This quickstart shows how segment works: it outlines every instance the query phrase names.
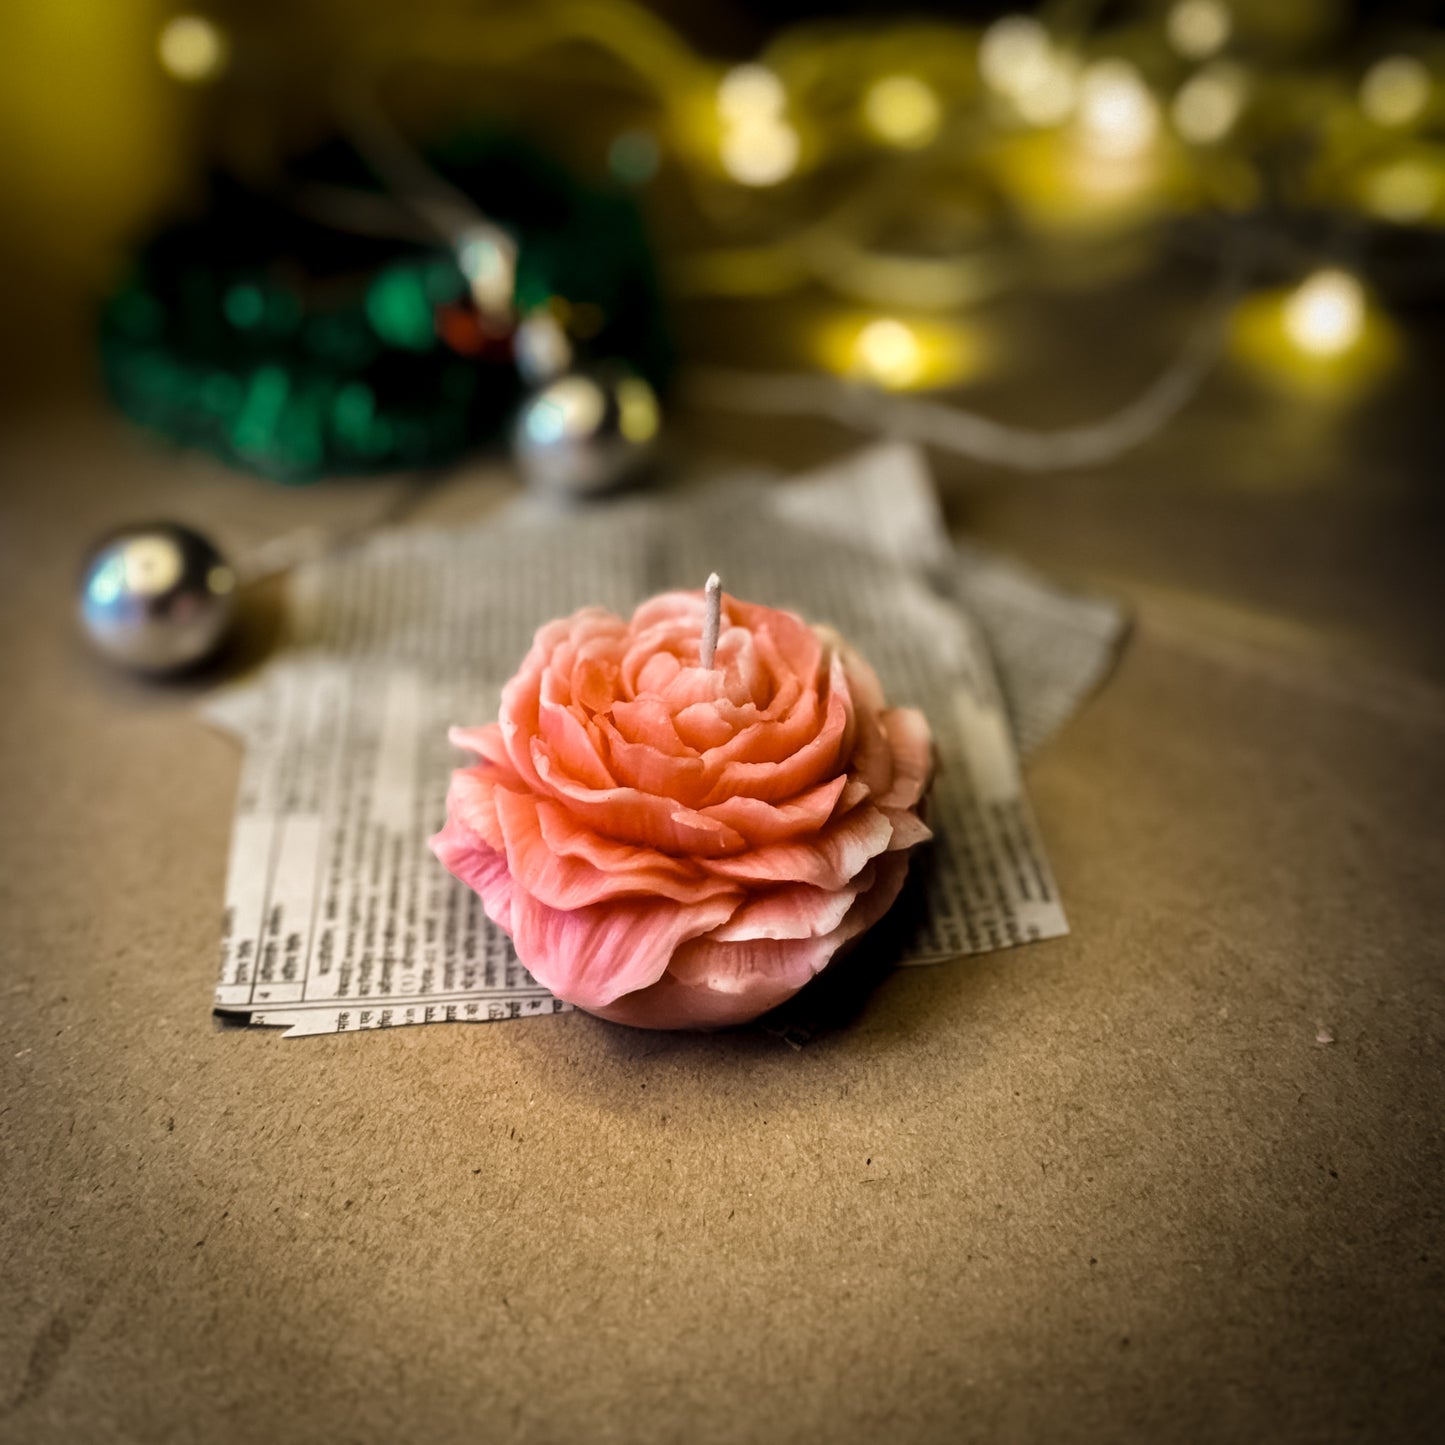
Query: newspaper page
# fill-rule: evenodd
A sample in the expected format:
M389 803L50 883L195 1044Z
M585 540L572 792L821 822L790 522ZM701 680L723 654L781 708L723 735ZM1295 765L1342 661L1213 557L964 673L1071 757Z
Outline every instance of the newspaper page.
M921 707L934 729L940 765L928 815L937 837L929 852L924 926L903 962L926 962L1062 934L1068 929L1023 787L1005 700L979 629L948 592L953 558L921 456L907 447L881 446L795 485L741 479L689 495L635 497L559 518L522 505L465 530L398 529L298 569L290 581L290 644L259 676L214 698L209 715L241 736L246 746L227 883L217 1015L234 1022L286 1027L289 1036L442 1021L529 1017L565 1008L530 977L472 892L437 865L425 841L443 822L449 771L464 760L446 743L447 726L493 719L500 693L543 621L593 603L624 613L658 590L697 586L716 569L732 594L787 608L841 630L877 668L891 701Z

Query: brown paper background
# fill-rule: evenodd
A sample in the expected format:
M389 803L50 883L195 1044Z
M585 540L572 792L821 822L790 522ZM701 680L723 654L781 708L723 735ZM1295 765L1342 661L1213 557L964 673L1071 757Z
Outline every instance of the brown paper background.
M92 405L20 417L1 437L0 591L4 630L0 1203L0 1440L307 1441L1403 1440L1427 1438L1441 1422L1440 1053L1442 702L1434 562L1416 515L1389 487L1300 496L1160 483L1199 440L1187 431L1122 469L1034 490L944 467L953 519L1030 560L1121 591L1140 615L1117 675L1030 768L1031 789L1074 930L1067 940L886 977L853 1023L797 1053L765 1036L680 1037L626 1032L583 1016L287 1041L265 1031L213 1032L208 1007L238 752L194 715L195 688L158 691L110 674L75 642L69 611L79 551L105 523L157 513L199 522L234 548L309 519L366 512L384 488L280 492L155 448ZM837 432L748 428L750 454L809 463L847 444ZM424 515L472 515L508 483L488 477L443 487Z

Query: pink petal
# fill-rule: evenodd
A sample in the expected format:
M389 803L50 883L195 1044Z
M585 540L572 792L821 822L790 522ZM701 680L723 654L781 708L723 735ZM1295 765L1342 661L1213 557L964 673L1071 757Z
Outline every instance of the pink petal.
M871 859L886 851L894 829L886 816L873 806L864 806L832 822L813 840L764 845L733 856L709 858L705 864L714 874L743 881L765 883L802 882L833 891L847 885Z
M649 988L620 998L607 1008L596 1010L601 1016L632 1026L662 1029L714 1029L746 1023L786 1001L881 918L894 903L907 873L907 857L894 853L878 860L869 870L875 881L856 898L840 925L823 938L787 941L761 940L727 943L708 935L681 946L666 974Z
M816 833L828 822L848 781L846 775L841 775L783 804L773 804L754 798L736 796L700 810L704 816L720 820L738 831L750 844L758 845L794 839L805 833Z
M511 932L513 886L504 855L480 842L461 820L449 817L442 830L429 840L434 853L448 871L478 894L488 917L506 932Z
M892 825L893 833L887 851L894 852L909 849L932 838L933 833L915 812L907 809L882 808Z
M705 801L711 805L736 794L772 801L786 799L836 774L853 722L851 704L841 667L834 665L823 723L815 735L783 760L756 763L727 761L717 773L717 781Z
M571 708L543 701L539 711L539 733L551 756L560 768L579 782L596 790L616 786L616 781L598 755L596 746L586 726Z
M887 807L911 808L917 804L927 787L933 766L932 736L927 720L920 711L910 708L894 708L883 712L881 722L893 755L894 773L892 785L877 801Z
M494 765L504 767L509 777L515 774L498 723L475 728L451 727L448 731L449 741L455 746L480 756Z
M519 958L535 979L557 996L589 1011L605 1007L621 996L643 988L660 978L680 944L724 922L736 906L735 898L724 896L689 905L660 900L617 900L567 911L548 907L514 884L511 900L511 932Z
M736 901L739 890L720 880L710 880L701 874L688 878L671 869L648 866L648 854L633 848L630 868L624 871L604 871L576 853L557 853L548 843L539 814L537 798L500 787L494 791L494 805L503 838L508 867L514 881L540 902L555 909L570 910L618 898L664 898L677 902L693 903L726 896Z
M532 741L531 770L538 781L538 789L560 800L582 821L607 836L673 853L712 857L742 850L747 843L734 829L671 800L629 787L595 790L586 788L555 767L540 739Z
M782 885L746 899L727 923L709 933L708 938L720 942L737 942L758 939L784 940L821 937L830 934L841 924L859 893L872 886L876 869L869 863L846 888L832 891L801 884Z
M456 770L452 773L447 798L448 819L462 825L490 848L500 850L504 847L501 823L498 817L494 797L498 782L504 779L500 769L484 764L473 768Z
M643 872L648 876L668 879L666 895L684 901L696 901L715 894L715 880L696 859L674 857L660 851L609 838L586 827L563 805L547 798L538 798L536 802L538 822L544 842L551 851L561 856L581 859L600 871L628 878Z

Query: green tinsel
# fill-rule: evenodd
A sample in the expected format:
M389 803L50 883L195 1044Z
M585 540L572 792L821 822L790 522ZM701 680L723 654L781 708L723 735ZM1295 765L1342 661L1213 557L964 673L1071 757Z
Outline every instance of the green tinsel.
M130 280L106 303L99 332L104 376L115 400L132 419L180 443L201 446L232 463L285 482L303 483L319 476L438 464L495 435L519 398L520 384L506 337L486 339L474 355L455 350L438 318L467 321L468 285L449 250L335 229L288 203L286 187L266 194L217 175L201 216L163 228L141 248ZM520 315L559 300L595 319L590 353L627 361L657 386L664 382L670 359L651 256L635 207L625 196L588 188L514 138L469 131L428 155L432 165L519 241L514 301ZM287 173L292 196L319 186L364 190L394 204L350 146L338 140Z

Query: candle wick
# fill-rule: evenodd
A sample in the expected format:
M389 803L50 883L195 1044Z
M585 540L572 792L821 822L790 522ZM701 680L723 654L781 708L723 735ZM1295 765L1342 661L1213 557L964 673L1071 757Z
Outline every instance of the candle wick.
M705 591L705 614L700 652L700 663L703 668L710 669L714 666L714 660L720 630L722 586L720 576L714 571L707 580Z

